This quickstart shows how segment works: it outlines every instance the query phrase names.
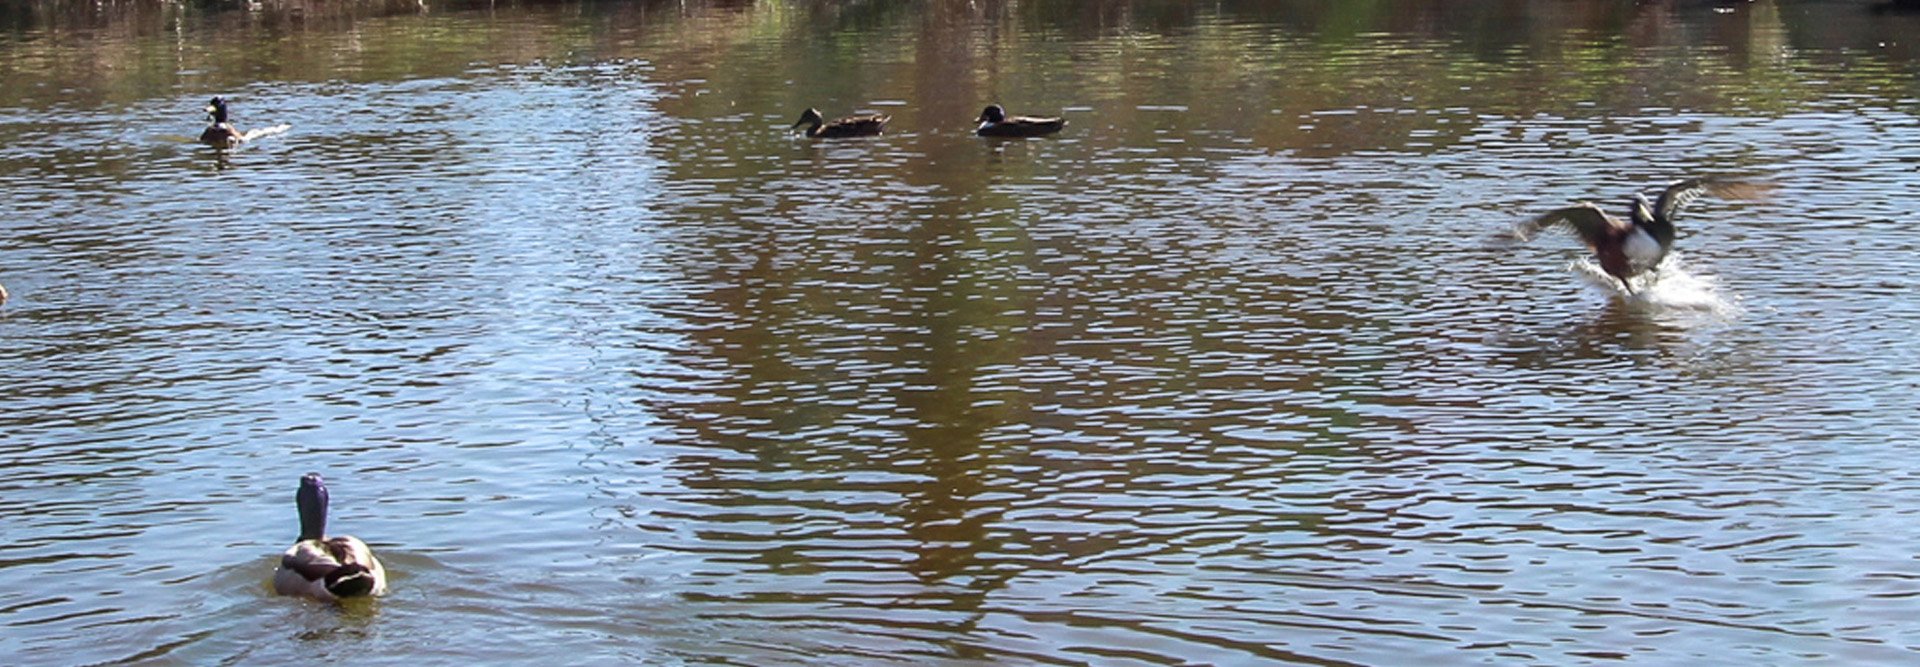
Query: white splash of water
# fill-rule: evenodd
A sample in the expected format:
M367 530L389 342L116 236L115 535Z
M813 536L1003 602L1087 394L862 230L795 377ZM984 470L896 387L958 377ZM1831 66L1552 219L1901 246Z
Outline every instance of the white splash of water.
M1633 290L1629 295L1617 279L1605 273L1591 258L1575 261L1570 269L1592 286L1618 296L1630 304L1647 308L1705 313L1727 318L1737 317L1741 311L1738 300L1731 295L1723 293L1717 281L1710 275L1698 275L1688 272L1679 253L1669 254L1657 268L1631 278Z
M281 124L273 126L256 128L246 131L243 136L243 141L251 141L262 137L269 136L286 132L291 128L291 124Z

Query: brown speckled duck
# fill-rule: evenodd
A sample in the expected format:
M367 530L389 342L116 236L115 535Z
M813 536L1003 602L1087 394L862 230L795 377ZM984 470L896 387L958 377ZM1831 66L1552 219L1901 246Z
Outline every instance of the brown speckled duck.
M837 119L830 122L826 121L817 109L808 108L792 127L797 128L807 124L805 135L811 138L839 138L880 135L891 116L884 115L852 116Z

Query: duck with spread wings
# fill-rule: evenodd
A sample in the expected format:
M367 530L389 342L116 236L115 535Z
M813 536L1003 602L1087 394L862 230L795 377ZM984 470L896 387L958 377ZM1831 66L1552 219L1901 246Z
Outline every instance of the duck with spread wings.
M1563 225L1573 229L1593 251L1603 271L1619 280L1629 295L1634 291L1630 279L1657 267L1672 249L1676 234L1674 222L1682 208L1701 196L1710 193L1727 199L1760 199L1771 191L1770 184L1702 178L1692 178L1671 183L1655 200L1649 201L1643 194L1635 193L1630 203L1630 216L1625 220L1613 217L1591 202L1547 212L1518 227L1514 234L1522 241L1528 240L1542 231Z

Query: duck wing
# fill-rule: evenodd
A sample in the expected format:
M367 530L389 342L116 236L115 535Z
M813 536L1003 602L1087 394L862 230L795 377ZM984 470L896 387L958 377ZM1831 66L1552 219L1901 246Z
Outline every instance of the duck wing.
M385 593L384 569L364 542L350 536L337 536L323 540L303 540L290 547L283 556L274 580L276 591L284 595L301 595L325 601L337 598Z
M326 539L326 547L335 561L342 565L357 565L371 569L378 567L378 562L371 550L363 541L351 536L336 536Z
M825 125L819 132L818 136L825 137L844 137L877 135L882 133L885 125L891 118L887 115L872 115L870 116L853 116L837 119Z
M290 547L283 555L280 565L281 569L295 573L308 582L320 580L340 567L341 563L334 555L326 542L315 540L303 540Z
M1514 231L1514 236L1521 241L1528 241L1541 232L1560 225L1571 227L1588 245L1597 247L1607 240L1627 231L1629 224L1608 216L1593 204L1582 204L1577 206L1562 208L1546 213L1518 226Z
M1037 136L1059 132L1067 122L1063 118L1055 117L1046 118L1038 117L1016 116L981 127L978 133L989 136Z
M1752 200L1763 199L1771 193L1772 185L1767 183L1719 180L1707 178L1692 178L1671 183L1656 200L1653 213L1657 218L1671 223L1683 208L1704 194L1713 194L1722 198L1738 200Z
M332 593L326 589L326 579L340 569L340 564L322 540L303 540L297 542L284 553L273 579L275 592L282 595L302 596L324 601L332 599Z
M365 543L350 536L337 536L326 540L328 550L341 565L325 577L325 587L337 597L349 597L384 594L386 589L384 569Z

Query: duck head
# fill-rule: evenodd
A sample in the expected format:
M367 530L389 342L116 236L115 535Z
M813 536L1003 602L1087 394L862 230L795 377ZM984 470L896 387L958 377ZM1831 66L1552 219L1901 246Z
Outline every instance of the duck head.
M798 121L792 125L793 130L805 125L812 127L818 127L824 124L825 120L818 110L814 108L807 108L803 113Z
M221 97L216 96L211 99L205 110L212 122L218 124L223 124L228 122L228 111L226 101Z
M999 105L996 104L985 107L976 121L985 124L992 124L1004 122L1005 118L1004 109Z
M323 539L326 526L328 503L328 492L320 475L316 473L308 473L301 478L300 486L296 494L296 503L299 515L301 531L300 540L314 540Z
M1636 225L1645 225L1654 221L1653 203L1640 193L1634 193L1632 201L1630 202L1631 218Z

